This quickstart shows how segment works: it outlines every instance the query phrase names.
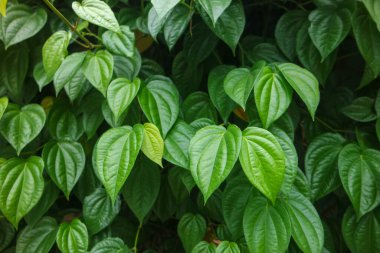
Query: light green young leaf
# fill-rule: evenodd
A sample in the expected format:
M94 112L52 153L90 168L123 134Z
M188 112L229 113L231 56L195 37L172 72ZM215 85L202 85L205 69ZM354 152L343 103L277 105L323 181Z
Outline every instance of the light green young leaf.
M122 240L119 238L108 237L99 242L91 249L90 253L111 253L115 252L120 253L129 253L131 252L128 247L128 246L124 244L123 240Z
M98 140L93 153L93 165L96 173L99 179L105 187L107 192L111 198L114 204L120 191L131 171L141 147L143 138L143 125L135 125L133 128L129 126L125 126L111 129L105 132Z
M201 215L197 214L194 214L188 213L184 215L183 215L180 220L178 224L177 231L180 238L185 249L185 252L188 253L192 252L193 248L202 240L206 233L207 226L206 225L206 221Z
M228 7L231 4L232 0L199 0L199 2L202 7L207 13L211 19L214 25L214 27L216 23L219 18Z
M20 234L17 240L16 247L16 253L32 252L37 253L49 253L55 242L58 229L58 225L55 219L50 217L44 217L34 225L29 225L24 228Z
M80 18L96 25L100 26L117 33L121 32L121 30L117 20L113 12L109 6L104 1L100 0L84 0L80 3L76 1L72 2L72 7L74 11Z
M291 63L284 63L278 65L279 70L284 76L287 81L300 97L306 105L311 116L314 120L315 113L319 103L320 99L319 86L318 81L312 73L307 70L296 65Z
M0 0L0 13L2 16L6 16L7 0Z
M67 199L69 199L70 194L75 185L79 179L84 169L85 163L85 154L82 145L79 143L71 141L51 141L45 145L42 154L46 166L46 170L50 177L58 187L60 189L63 191Z
M344 188L352 203L358 218L358 219L378 206L380 202L380 187L378 183L380 179L380 153L378 150L370 149L361 149L357 144L350 144L345 146L339 155L338 162L339 174Z
M69 44L71 36L71 32L62 31L58 31L51 35L46 41L43 46L42 51L43 66L48 77L53 77L67 55L68 53L67 48Z
M132 81L125 78L117 78L111 82L108 88L107 93L107 98L108 104L110 108L114 115L116 121L118 121L121 116L127 109L133 101L137 94L140 88L141 80L137 78Z
M2 117L8 106L8 101L9 101L7 97L1 97L0 100L0 121Z
M26 159L16 158L12 158L4 162L0 167L0 210L4 215L13 225L17 229L19 222L38 202L43 192L44 185L44 181L42 173L44 166L43 160L39 157L33 156Z
M40 105L34 104L29 104L21 108L16 105L10 105L7 109L3 116L2 120L0 122L0 131L3 136L12 146L17 152L18 155L25 146L33 140L41 131L45 123L46 117L45 113L43 109Z
M70 223L65 222L60 224L56 240L59 250L63 253L83 253L87 252L89 241L87 229L84 223L82 223L78 218L74 218Z
M112 77L113 71L113 57L108 51L104 50L100 50L95 53L88 52L86 57L83 63L82 68L84 74L89 82L106 97L107 89Z
M2 17L1 25L0 29L2 30L3 40L6 49L13 45L32 37L40 31L44 26L47 20L47 14L44 8L39 8L35 9L29 6L22 4L11 4L7 9L7 15L4 17Z
M159 130L154 124L150 123L145 123L144 126L144 135L141 150L148 158L157 164L161 167L162 167L162 160L164 149L164 142L160 134Z
M119 55L127 57L131 57L134 55L135 41L135 35L130 29L128 26L120 26L120 28L121 32L106 31L106 32L102 34L102 39L104 44L108 51L110 51L112 54Z
M231 125L226 129L221 126L208 126L199 130L191 140L189 148L190 169L195 182L203 194L205 203L212 194L227 177L230 173L238 158L240 150L242 134L239 128L235 125Z
M157 13L157 14L161 20L180 2L180 0L151 0L152 4Z
M275 137L268 131L264 129L255 127L248 127L243 131L241 152L240 150L239 160L244 172L251 183L270 200L274 203L283 183L285 174L285 155L280 145Z

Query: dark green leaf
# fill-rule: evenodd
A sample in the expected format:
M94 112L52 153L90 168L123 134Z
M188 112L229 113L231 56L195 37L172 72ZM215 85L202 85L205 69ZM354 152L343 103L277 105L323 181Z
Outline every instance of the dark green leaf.
M368 122L376 120L377 116L374 107L375 100L369 97L359 97L354 100L351 104L343 108L342 111L346 116L356 121L363 122Z
M201 215L188 213L188 214L183 215L178 224L178 229L177 227L178 234L187 253L192 252L192 250L202 239L206 233L206 221Z

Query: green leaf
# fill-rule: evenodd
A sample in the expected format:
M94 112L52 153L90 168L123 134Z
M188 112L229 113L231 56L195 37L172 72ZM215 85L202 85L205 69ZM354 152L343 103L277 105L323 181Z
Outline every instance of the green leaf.
M379 31L380 31L380 4L378 1L374 0L364 0L362 1L365 6L370 14L372 18L376 23Z
M16 233L16 231L12 224L10 223L5 219L1 219L0 222L0 251L2 251L6 249L9 246L13 239Z
M108 237L110 238L106 238L99 242L91 249L90 253L111 253L115 252L120 253L129 253L130 251L128 248L128 246L124 244L123 240L119 239L121 238L116 238Z
M191 253L215 253L216 249L216 247L214 243L209 243L205 241L201 241L192 249Z
M313 119L320 100L320 97L318 81L312 73L307 70L296 65L291 63L284 63L277 66L281 72L290 85L297 93L306 105L310 114Z
M245 68L237 68L232 70L225 76L224 81L224 90L227 95L234 101L238 104L245 110L247 101L250 95L253 88L255 79L253 73L249 69Z
M179 94L177 88L168 80L155 79L151 81L143 88L138 96L138 100L141 107L145 115L151 123L155 124L161 131L164 138L165 138L167 134L176 121L179 114Z
M380 117L376 122L376 132L378 140L380 141Z
M114 115L116 121L118 121L121 116L127 109L131 104L136 96L140 88L141 80L137 78L132 81L125 78L117 78L111 82L108 88L107 93L107 98L108 104L110 108Z
M161 167L163 167L162 164L162 160L164 149L164 142L160 134L159 130L154 124L150 123L145 123L144 126L144 135L141 150L148 158L157 164Z
M217 112L212 103L208 94L204 92L198 91L189 95L185 100L182 105L182 109L184 116L185 121L189 123L201 118L207 118L213 121L213 122L217 122L217 116L218 118Z
M281 74L275 70L268 66L265 66L260 72L257 77L254 84L254 92L255 100L258 112L261 120L265 128L267 128L285 112L289 106L292 100L292 96L293 92L289 84Z
M305 172L311 187L311 200L317 200L323 197L338 188L340 185L338 170L338 157L340 152L343 148L346 141L340 134L326 133L314 138L308 147L305 157Z
M109 51L113 54L119 55L127 57L131 57L134 55L135 39L135 35L130 29L128 26L120 26L120 28L121 32L107 31L106 32L102 34L102 40L104 44L108 51Z
M64 88L66 89L66 92L72 101L78 96L83 87L86 80L85 76L81 70L82 65L87 54L82 52L80 53L75 53L71 54L64 59L62 63L58 69L55 73L54 78L54 83L56 95Z
M352 25L353 31L357 45L361 54L371 69L374 74L375 79L380 73L380 29L378 30L375 23L367 13L364 8L358 8L353 18ZM380 4L379 6L379 12L380 10ZM380 25L380 18L379 23Z
M288 213L291 219L292 236L295 241L300 249L305 253L321 253L324 243L324 232L322 224L320 219L316 210L309 200L307 199L301 194L296 191L292 191L287 202L287 207Z
M70 194L75 185L79 179L83 171L85 164L85 154L82 146L80 143L69 141L51 141L45 145L42 155L46 166L46 169L50 177L58 187L60 189L63 191L67 199L69 199Z
M30 225L26 226L24 230L20 234L17 241L16 248L16 253L30 252L41 253L48 253L52 248L55 242L58 229L58 225L55 219L48 217L43 217L39 222L32 226Z
M17 229L19 222L38 202L43 192L44 184L44 180L42 174L44 165L43 161L40 157L32 156L27 159L13 158L6 161L0 166L0 210L4 215Z
M163 154L164 159L175 165L179 166L183 168L189 169L189 158L188 149L190 142L191 138L195 135L195 129L188 124L182 120L177 120L177 121L167 135L164 142L164 156Z
M240 151L242 134L239 128L234 125L229 125L227 129L221 126L208 126L199 130L191 140L189 148L190 169L195 182L203 194L205 203L212 194L228 176L237 160Z
M213 24L213 20L209 17L206 11L201 8L197 8L199 13L204 21L209 27L217 37L218 37L228 45L234 53L244 29L246 23L243 5L240 0L236 1L232 1L228 8L221 14L219 18L215 24Z
M188 213L184 215L183 215L180 220L178 224L177 231L179 236L181 240L186 253L192 252L192 250L203 238L206 233L206 221L201 215L197 214L194 214Z
M113 57L108 51L104 50L100 50L95 53L88 52L86 57L83 63L82 68L84 74L89 82L106 97L107 89L112 77L113 71Z
M216 253L240 253L240 250L237 243L233 242L224 241L220 243L216 249Z
M369 212L378 206L380 202L380 187L378 183L380 179L380 167L378 166L380 163L380 153L378 150L370 149L366 149L362 150L358 145L350 144L345 146L339 155L338 162L339 173L343 186L353 205L358 218Z
M375 110L374 108L375 100L369 97L359 97L354 100L351 104L345 107L341 110L343 114L352 119L359 122L369 122L373 121L377 119L377 115Z
M231 4L232 0L200 0L199 2L202 7L207 13L211 19L214 25L215 25L217 21L219 18L228 7Z
M9 48L12 45L16 44L34 36L36 34L43 28L47 20L47 15L46 11L42 8L38 8L36 9L26 5L22 4L12 4L7 9L7 15L4 17L2 17L1 26L3 37L3 41L5 45L5 49Z
M275 34L275 38L278 46L287 58L291 60L294 60L296 56L296 45L297 35L303 23L307 18L307 13L303 11L299 10L293 10L287 12L283 15L281 17L278 21L276 25Z
M187 27L187 26L190 21L193 14L193 11L188 11L190 10L186 7L181 5L177 5L173 10L168 17L167 17L163 28L165 41L171 51L172 47L173 48L180 37L184 32Z
M103 1L99 0L84 0L80 3L76 1L72 2L72 7L74 11L80 18L89 22L96 25L100 26L117 33L121 32L121 30L117 20L116 19L114 14L110 7Z
M0 121L2 117L8 106L8 102L9 102L7 97L1 97L0 100Z
M358 220L357 216L356 216L354 211L351 207L347 209L344 215L342 223L342 230L344 239L350 249L354 253L375 253L380 251L380 209L378 208L371 212L365 215Z
M157 14L161 20L180 2L180 0L151 0L152 4L157 13Z
M244 172L251 183L270 200L274 203L283 183L285 174L285 155L280 145L275 137L268 131L264 129L255 127L248 127L243 131L241 153L240 151L239 160L242 166Z
M143 125L135 125L133 128L129 126L125 126L111 129L105 132L98 140L93 153L93 162L94 168L99 179L101 181L112 200L112 203L115 203L119 192L124 184L132 169L142 144L143 134Z
M148 30L153 39L157 41L157 36L160 32L161 31L170 12L168 13L161 19L158 15L155 8L153 7L149 10L147 24Z
M71 32L62 31L58 31L51 35L46 41L43 46L42 51L43 65L46 72L49 77L53 77L55 73L58 69L68 53L67 49L70 41L71 36Z
M34 66L33 73L33 77L38 85L40 93L42 89L43 88L50 83L53 79L53 77L52 76L48 76L45 70L42 61Z
M351 28L351 12L346 8L327 8L319 8L311 12L309 16L309 19L311 23L309 29L308 29L310 37L322 56L322 60L325 60L340 44L345 38L348 34Z
M142 157L140 157L137 161L135 166L126 182L125 186L122 191L124 199L132 211L138 219L141 224L152 208L158 196L160 188L160 172L156 165L147 159Z
M282 202L277 202L274 207L265 197L255 197L250 200L245 208L243 222L245 239L246 239L248 247L252 253L277 253L285 252L288 247L290 241L292 225L288 214L286 208Z
M96 234L111 224L111 223L120 211L121 203L119 197L113 205L112 201L103 188L97 188L92 194L85 197L83 205L83 217L90 236Z
M101 109L102 111L103 116L105 120L108 124L109 125L114 128L119 127L125 125L126 119L127 113L128 115L129 108L121 114L118 120L115 119L114 115L108 105L107 101L103 101Z
M114 72L116 76L116 77L120 78L122 77L126 78L130 80L134 80L136 78L140 71L142 63L141 55L139 53L135 47L135 51L133 57L127 57L115 55L113 56L114 60Z
M24 147L34 139L35 139L42 129L45 123L46 118L45 113L43 109L40 105L34 104L30 104L20 108L20 107L16 105L9 106L4 114L2 119L0 122L0 131L3 136L12 146L16 150L18 155L19 155Z
M59 250L63 253L82 253L87 252L88 244L88 233L85 224L81 222L78 218L74 218L70 223L65 222L60 224L56 240Z

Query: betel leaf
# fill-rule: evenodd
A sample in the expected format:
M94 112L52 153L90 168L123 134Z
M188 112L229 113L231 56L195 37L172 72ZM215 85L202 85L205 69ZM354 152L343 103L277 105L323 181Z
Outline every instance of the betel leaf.
M42 51L43 65L46 73L48 77L53 77L55 73L58 69L67 55L68 53L67 48L69 44L71 36L71 32L62 31L58 31L51 35L46 41L43 46Z
M240 129L234 125L229 125L227 129L221 126L208 126L200 129L190 141L189 149L190 169L195 182L201 191L204 197L205 204L212 194L228 176L237 160L240 151L242 134Z
M208 89L211 100L221 116L224 122L227 122L230 114L236 106L235 102L227 95L224 89L224 84L223 82L226 76L233 68L233 66L221 65L210 71L208 78Z
M274 203L283 183L285 174L285 155L280 145L274 136L268 131L264 129L255 127L248 127L243 131L242 138L242 143L239 160L244 172L251 183L270 200Z
M154 40L157 40L157 35L159 34L163 27L165 23L167 17L170 12L161 19L158 15L156 10L153 6L149 11L148 16L147 25L150 36L151 35Z
M231 4L232 0L200 0L199 2L202 7L207 13L211 19L214 25L215 25L217 21L219 18L228 7Z
M134 55L135 41L135 35L130 29L128 26L120 26L120 28L121 32L107 31L106 32L102 34L102 40L104 44L108 51L109 51L113 54L119 55L127 57L131 57Z
M353 31L357 45L361 54L371 69L374 74L373 77L377 77L380 73L380 29L378 30L375 23L368 14L363 7L357 9L353 18L352 25ZM380 4L379 7L380 10Z
M180 167L188 169L189 167L189 160L188 149L191 138L195 135L195 129L184 121L182 120L177 120L177 121L167 135L164 142L164 156L163 154L164 159Z
M109 6L104 1L100 0L84 0L80 3L76 1L72 2L72 7L74 11L80 18L96 25L100 26L117 33L121 31L120 27L116 18L113 12Z
M103 229L110 225L114 218L116 217L120 210L121 202L119 197L113 205L112 202L106 191L102 188L97 188L92 194L85 197L83 204L83 218L89 233L89 235L93 235L99 232Z
M241 0L232 1L228 8L221 14L219 18L215 24L213 24L213 20L209 17L206 11L198 5L197 6L198 11L204 21L215 34L218 37L228 45L231 49L234 52L242 34L245 26L246 21L245 18L244 10Z
M7 9L7 15L4 17L2 17L1 25L0 29L2 30L3 40L6 49L13 45L23 41L33 36L39 32L44 26L47 20L47 13L43 8L39 8L35 9L29 6L22 4L12 4Z
M277 202L274 207L265 197L253 197L248 203L245 209L243 221L245 239L246 239L248 247L252 253L277 253L285 252L289 245L291 234L291 222L285 206L282 202Z
M177 231L180 238L185 249L185 253L190 253L195 246L196 245L200 242L205 235L206 233L206 222L204 218L200 215L198 214L187 213L182 216L178 224Z
M34 225L29 225L23 229L17 240L16 247L16 253L30 252L41 253L49 253L55 242L58 229L58 225L55 219L48 217L44 217Z
M157 164L161 167L163 167L162 164L162 160L164 149L164 141L162 138L159 130L154 124L150 123L145 123L144 126L144 135L141 150L148 158Z
M193 14L194 13L184 6L180 5L179 5L173 8L173 10L166 19L165 23L163 28L165 41L169 48L171 50L174 46L180 37L184 32Z
M157 14L161 20L180 2L180 0L151 0L152 4L157 13Z
M44 166L43 161L40 157L33 156L26 159L16 158L12 158L4 162L0 167L0 210L8 220L17 228L20 220L37 204L43 192L44 184L44 180L42 174Z
M128 246L124 244L123 240L119 239L121 238L112 237L108 237L99 242L91 249L90 253L110 253L114 252L123 253L128 253L132 252L128 249Z
M195 245L196 246L192 249L191 253L215 253L216 249L216 247L214 243L209 243L205 241L202 241Z
M375 101L373 98L367 97L358 97L349 105L343 108L342 109L342 113L348 117L356 121L363 122L370 122L376 120L377 116L376 112L374 107Z
M323 197L333 191L340 186L340 183L338 169L338 157L340 152L343 148L346 141L340 134L326 133L314 138L308 147L305 157L305 172L311 187L311 200L317 200Z
M157 166L153 163L144 157L140 157L137 161L135 166L126 182L122 192L124 199L127 203L129 207L138 219L141 224L143 223L145 218L148 214L152 208L157 198L159 193L161 180L160 179L160 172Z
M85 154L82 145L79 143L71 141L51 141L45 145L42 154L45 163L46 169L50 177L58 187L58 188L62 190L68 200L72 190L79 179L84 169L85 163Z
M352 203L358 218L369 212L378 206L380 202L380 187L378 183L380 179L380 167L378 166L380 163L380 153L378 150L370 149L361 149L357 144L350 144L345 146L339 155L338 162L339 174L344 188Z
M8 108L8 103L9 101L7 97L1 97L0 100L0 121L3 115L6 110L7 106Z
M291 191L288 199L286 203L287 210L291 220L291 224L292 236L295 241L302 252L309 253L321 253L324 243L324 232L322 223L320 219L316 210L309 200L305 198L302 194L297 192L296 190Z
M156 79L151 81L143 88L138 96L138 100L141 107L145 115L151 123L153 123L160 129L163 136L165 138L167 134L176 121L179 114L179 94L177 88L172 84L170 80L160 79Z
M240 250L238 244L234 242L232 242L224 241L220 243L216 249L215 253L240 253Z
M285 112L289 106L292 100L292 96L293 92L290 85L280 73L273 69L269 66L264 66L255 80L254 87L254 94L256 106L261 120L265 128L267 128Z
M371 212L358 219L353 209L350 206L346 211L343 218L342 225L342 231L344 239L350 250L354 253L366 252L367 253L375 253L380 251L380 209L378 208Z
M36 138L41 131L45 123L46 117L45 113L43 109L40 105L34 104L30 104L20 108L20 107L16 105L9 105L0 122L0 131L3 136L12 146L17 152L18 155L26 145Z
M184 101L182 105L183 118L184 118L186 122L190 123L194 121L202 118L206 118L211 120L211 122L217 122L217 116L218 118L217 112L210 99L209 94L204 92L198 91L189 95Z
M73 93L75 94L80 92L86 81L86 79L81 69L81 67L86 56L86 53L83 52L79 53L75 53L71 54L64 59L62 63L58 69L55 73L54 78L54 84L56 95L65 87L68 87L70 91L75 90L78 91ZM73 94L66 92L72 101L77 96L72 96Z
M314 75L307 70L296 65L291 63L278 64L278 68L290 85L296 92L300 97L306 105L310 114L313 119L320 100L319 86L317 80Z
M379 31L380 31L380 4L378 1L374 0L364 0L362 1L365 6L370 14L372 18L376 23Z
M311 38L314 44L317 48L322 56L322 60L326 59L339 45L345 38L348 34L351 28L351 13L349 9L345 8L330 8L319 8L311 12L309 16L310 26L308 30Z
M60 224L56 239L57 244L59 249L62 253L83 253L87 252L88 245L89 241L87 229L84 223L82 223L78 218L74 218L70 223L66 222Z
M275 31L275 38L278 46L287 58L291 60L294 60L296 56L296 42L297 34L301 27L303 23L307 18L307 13L303 11L299 10L294 10L287 12L282 16L277 23Z
M108 88L107 93L107 101L110 108L114 115L116 121L118 121L121 116L127 109L131 104L136 96L140 88L141 80L137 78L131 81L126 78L117 78L111 82Z
M125 126L111 129L105 132L98 140L93 153L93 163L95 171L99 179L105 187L107 192L111 198L113 203L115 203L119 192L124 184L132 169L142 144L143 134L143 126L139 124L133 127Z
M12 224L10 223L5 219L1 219L0 222L0 251L2 251L6 249L12 241L16 233L16 231Z
M95 53L88 51L84 61L82 67L83 72L89 82L106 97L106 94L109 83L111 80L113 72L113 57L108 51L104 50L100 50Z
M53 77L48 76L45 70L42 62L41 62L36 65L35 66L33 70L33 76L35 80L37 83L40 93L42 90L42 88L49 84L53 79Z

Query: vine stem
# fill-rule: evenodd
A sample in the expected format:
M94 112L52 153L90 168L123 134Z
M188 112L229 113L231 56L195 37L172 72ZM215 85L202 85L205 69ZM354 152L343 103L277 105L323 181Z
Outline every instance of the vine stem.
M71 23L56 7L48 0L43 0L43 1L55 15L57 15L70 29L77 34L79 38L87 44L87 47L91 49L94 48L94 45L85 37L78 31L77 31L75 26L71 24Z
M138 252L137 246L139 238L140 233L142 228L142 223L140 223L138 229L136 233L134 244L133 251L136 253Z

